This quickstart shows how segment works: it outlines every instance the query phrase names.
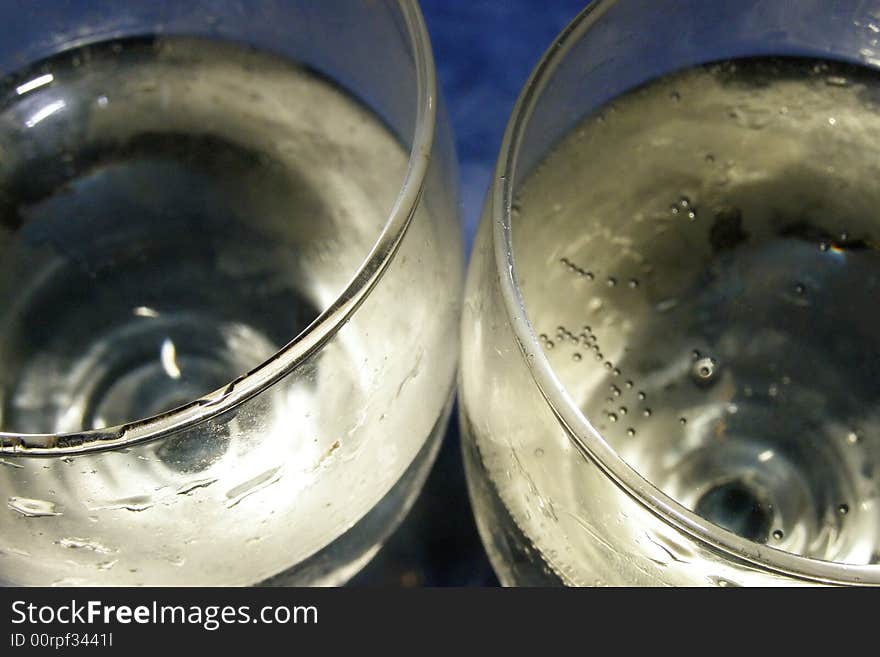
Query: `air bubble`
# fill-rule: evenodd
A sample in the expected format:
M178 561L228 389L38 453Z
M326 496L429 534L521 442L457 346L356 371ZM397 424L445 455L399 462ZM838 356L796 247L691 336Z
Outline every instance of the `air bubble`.
M652 410L649 408L647 408L643 410L643 416L646 417L646 418L651 416L652 414Z
M638 399L641 400L645 400L646 398L646 393L642 392L644 391L639 391L637 395Z
M639 285L639 281L637 279L633 278L628 281L628 287L632 289L636 289Z
M625 387L628 389L634 388L633 387L634 385L633 381L629 380L628 379L625 383Z
M799 284L796 284L794 289L796 294L801 295L805 294L806 288L802 283L797 283Z
M859 437L857 433L853 431L852 431L847 434L846 439L849 444L855 444L859 442Z
M545 343L546 350L547 349L553 349L554 347L554 342L549 340Z
M618 413L622 416L626 415L628 411L627 407L623 406L622 406L618 409Z
M575 361L581 361L582 359L582 355L579 353L575 353L572 355L572 359Z
M618 368L614 368L612 371L612 375L616 377L616 376L620 376L621 372L622 371Z
M683 425L684 425L687 423L687 419L684 417L680 417L679 419L679 423Z
M694 381L699 385L704 386L713 382L716 378L718 368L715 360L710 357L704 357L696 360L691 370L691 374Z
M626 432L628 436L633 437L636 435L636 432L634 428L630 427L631 428L628 428Z
M784 536L784 534L782 530L777 529L773 531L772 535L775 540L782 540Z
M843 503L838 506L838 511L841 515L845 515L849 513L849 508L848 504Z
M606 369L610 370L613 368L613 364L609 361L606 361L605 364L604 363Z
M617 422L618 419L616 414L612 413L608 413L608 419L613 423Z
M607 283L608 287L615 287L617 283L617 281L614 277L610 277L607 279Z

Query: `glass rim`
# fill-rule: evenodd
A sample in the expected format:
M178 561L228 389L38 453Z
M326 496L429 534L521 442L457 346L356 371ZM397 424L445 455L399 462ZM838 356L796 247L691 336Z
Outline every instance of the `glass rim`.
M496 272L511 329L526 365L542 396L577 450L626 494L660 519L702 544L760 569L804 580L831 584L880 585L880 566L849 564L805 557L751 541L706 520L659 489L631 466L612 448L577 405L553 370L527 314L517 281L511 225L511 210L514 198L515 176L521 146L533 113L545 87L574 44L619 0L592 0L562 31L543 55L531 73L514 106L504 134L489 197L489 203Z
M419 205L432 152L436 121L436 74L430 39L418 4L409 0L393 0L402 17L415 67L417 109L412 141L405 175L395 201L383 226L370 250L335 300L295 337L266 360L225 386L170 411L105 428L53 434L24 433L0 431L0 456L62 457L120 449L156 440L202 423L241 404L264 391L301 366L328 343L364 302L390 265Z

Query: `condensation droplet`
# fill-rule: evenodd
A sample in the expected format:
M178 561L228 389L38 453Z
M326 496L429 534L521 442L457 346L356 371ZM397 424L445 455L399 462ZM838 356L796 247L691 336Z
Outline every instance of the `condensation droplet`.
M31 518L59 516L63 514L56 510L56 504L52 502L40 499L9 496L7 504L8 508L12 509L23 516Z

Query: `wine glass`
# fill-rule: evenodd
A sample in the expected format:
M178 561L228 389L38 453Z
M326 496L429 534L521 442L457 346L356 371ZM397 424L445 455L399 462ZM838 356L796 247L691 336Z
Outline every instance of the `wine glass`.
M449 415L457 360L462 254L450 136L438 99L430 43L416 2L173 2L92 0L80 3L8 3L0 55L3 101L0 113L0 241L5 264L0 283L2 379L0 409L0 582L15 585L151 585L342 584L369 560L408 509L425 478Z
M599 0L588 5L558 37L534 70L510 118L468 274L463 321L461 416L468 481L484 543L503 584L668 585L880 584L879 425L880 369L873 355L880 330L876 150L880 140L880 2L736 2Z

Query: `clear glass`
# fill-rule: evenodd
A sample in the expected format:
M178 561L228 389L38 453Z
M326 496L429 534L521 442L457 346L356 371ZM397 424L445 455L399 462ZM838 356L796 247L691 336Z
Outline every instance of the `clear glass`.
M0 421L0 582L11 585L334 585L343 583L369 560L408 509L427 474L449 415L457 360L463 262L452 144L437 92L430 43L414 1L153 2L7 2L0 49L3 103L0 109L0 240L5 266L0 282L2 417Z
M767 585L880 583L877 396L880 377L871 359L880 325L875 299L877 218L874 153L880 140L880 2L736 2L598 0L576 17L542 58L521 95L507 129L468 273L463 320L461 419L468 481L482 537L502 583L592 585Z

